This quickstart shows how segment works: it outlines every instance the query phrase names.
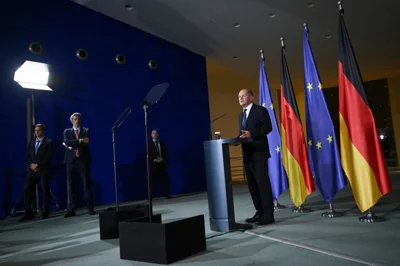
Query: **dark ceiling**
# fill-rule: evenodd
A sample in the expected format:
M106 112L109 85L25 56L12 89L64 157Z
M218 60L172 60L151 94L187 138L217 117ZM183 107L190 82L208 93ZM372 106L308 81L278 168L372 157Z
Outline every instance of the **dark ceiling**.
M257 78L258 72L260 49L265 50L267 72L272 86L278 86L280 78L280 37L284 35L287 54L287 59L293 80L303 80L303 58L302 51L303 23L308 21L310 32L310 40L324 86L335 86L337 82L337 58L338 6L336 0L168 0L72 0L77 3L172 42L204 56L218 64ZM343 1L346 22L364 80L371 80L400 75L399 31L400 27L400 1L394 0L347 0ZM208 72L221 71L221 68L211 68ZM240 27L235 27L235 23L239 23Z

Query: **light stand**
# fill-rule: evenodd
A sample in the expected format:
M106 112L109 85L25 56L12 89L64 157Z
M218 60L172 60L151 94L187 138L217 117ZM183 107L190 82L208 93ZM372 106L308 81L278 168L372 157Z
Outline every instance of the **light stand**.
M30 98L27 99L27 146L28 146L31 140L34 139L34 135L33 128L35 124L35 120L34 95L32 94ZM38 213L40 209L39 202L39 195L38 186L36 183L35 190L35 195L36 207L31 209L34 213ZM32 205L34 205L34 202L32 202Z
M22 88L27 89L42 90L49 91L53 90L48 86L49 84L50 70L51 66L47 64L38 62L30 61L26 61L14 72L14 81L18 83ZM32 94L30 99L27 99L27 144L29 145L30 141L34 138L33 127L35 124L34 101L34 95ZM36 212L40 211L39 210L38 185L36 185ZM35 213L35 210L33 209L31 210ZM51 190L49 194L52 194Z
M112 137L113 151L113 155L114 175L114 182L115 192L116 208L117 212L119 209L118 188L117 179L117 175L116 156L116 149L115 134L117 129L124 121L129 115L131 112L131 108L128 107L123 113L117 120L112 128Z

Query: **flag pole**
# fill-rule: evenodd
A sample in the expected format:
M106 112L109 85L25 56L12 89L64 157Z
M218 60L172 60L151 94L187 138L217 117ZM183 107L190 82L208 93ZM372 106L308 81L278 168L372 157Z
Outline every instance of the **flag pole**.
M344 215L345 214L341 212L337 212L334 208L332 204L332 200L328 203L329 209L329 211L321 213L321 217L328 218L340 217ZM308 38L308 23L304 23L303 26L304 28L307 32L307 40Z
M303 204L302 204L299 206L294 208L293 211L293 212L298 213L305 213L312 212L312 210L303 206ZM283 51L284 55L285 54L285 50L284 37L280 37L281 44ZM290 190L290 185L289 188Z
M387 220L383 217L381 216L377 216L373 213L372 208L372 207L368 209L368 213L367 214L360 217L359 216L359 221L361 222L368 223L372 223L381 222ZM343 16L344 12L343 5L342 1L338 1L338 7L341 15Z
M274 210L278 210L283 209L288 207L284 205L282 205L280 204L277 199L273 201L274 205ZM261 59L262 59L266 58L264 56L264 50L261 49L260 52ZM271 102L272 102L272 98L271 89L268 85L269 93L271 98ZM276 121L276 117L275 115L275 119ZM263 65L264 67L264 62Z

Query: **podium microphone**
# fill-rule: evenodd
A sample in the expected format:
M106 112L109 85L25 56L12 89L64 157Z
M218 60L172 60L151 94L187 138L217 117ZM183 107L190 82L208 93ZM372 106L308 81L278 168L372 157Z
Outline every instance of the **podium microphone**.
M210 126L210 140L212 140L212 134L213 136L212 129L212 124L216 121L226 116L228 114L226 113L222 115L212 120L211 119Z

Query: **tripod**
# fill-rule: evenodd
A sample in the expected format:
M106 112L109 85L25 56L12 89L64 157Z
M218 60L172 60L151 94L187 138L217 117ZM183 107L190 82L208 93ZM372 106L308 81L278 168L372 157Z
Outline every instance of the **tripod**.
M39 186L40 185L36 184L36 196L32 202L32 212L36 214L40 212L41 211L39 201ZM18 211L18 205L23 204L24 197L22 192L22 194L15 203L11 211L11 216L14 217L18 214L16 213L21 213L25 211ZM59 207L58 201L55 197L51 189L50 190L50 200L54 202L55 202L56 210L57 210L61 209Z

